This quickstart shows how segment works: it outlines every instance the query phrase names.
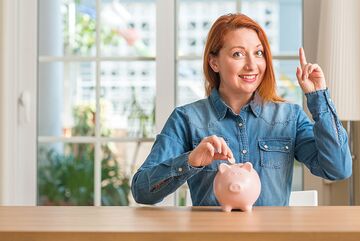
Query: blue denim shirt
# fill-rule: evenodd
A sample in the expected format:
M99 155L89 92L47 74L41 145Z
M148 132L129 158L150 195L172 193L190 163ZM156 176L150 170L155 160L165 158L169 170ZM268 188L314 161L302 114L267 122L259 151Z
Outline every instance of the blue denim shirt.
M193 205L208 206L219 205L213 191L213 181L218 169L218 165L223 161L218 160L207 166L201 167L193 167L188 164L189 153L198 145L203 138L212 135L223 137L232 151L237 162L251 162L258 173L262 184L261 194L254 205L279 206L288 205L292 182L294 159L305 164L312 174L331 180L348 178L352 172L352 161L348 145L347 134L338 118L333 104L329 96L328 90L322 90L307 94L307 104L315 122L313 124L299 105L288 103L262 102L260 97L256 92L251 102L242 108L240 114L234 114L221 98L216 88L208 98L177 108L173 111L160 134L156 138L150 154L134 176L132 182L132 194L137 202L145 204L155 204L174 191L187 181L189 186Z

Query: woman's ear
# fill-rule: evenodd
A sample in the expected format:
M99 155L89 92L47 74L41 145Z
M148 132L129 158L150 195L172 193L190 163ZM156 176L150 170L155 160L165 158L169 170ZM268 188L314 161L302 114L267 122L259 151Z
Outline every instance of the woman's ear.
M219 72L218 65L218 61L216 57L216 56L211 55L209 56L209 60L208 62L213 71L217 73Z

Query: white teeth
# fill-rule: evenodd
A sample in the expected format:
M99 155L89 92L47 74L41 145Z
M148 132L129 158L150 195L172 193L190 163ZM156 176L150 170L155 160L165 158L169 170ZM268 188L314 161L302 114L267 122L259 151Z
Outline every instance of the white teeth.
M248 79L252 79L256 77L256 75L240 75L241 78Z

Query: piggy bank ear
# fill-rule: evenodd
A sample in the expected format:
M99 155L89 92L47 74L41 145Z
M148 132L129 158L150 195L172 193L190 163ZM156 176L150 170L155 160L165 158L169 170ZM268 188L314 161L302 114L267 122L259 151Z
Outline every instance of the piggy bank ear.
M230 169L230 166L229 165L225 163L221 163L218 168L218 169L220 173L224 173L227 169Z
M252 172L253 167L252 163L248 162L247 162L243 164L242 167L243 168L250 172L251 170Z

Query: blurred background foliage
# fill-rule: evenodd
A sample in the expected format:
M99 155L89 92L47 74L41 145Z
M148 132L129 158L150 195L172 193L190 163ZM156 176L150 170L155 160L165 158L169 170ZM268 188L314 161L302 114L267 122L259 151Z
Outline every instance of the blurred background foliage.
M94 185L94 145L90 144L76 143L67 143L62 146L55 144L50 148L40 148L40 160L38 169L39 205L93 205ZM102 205L129 205L129 200L128 196L130 191L129 178L122 172L118 161L111 148L110 144L101 144L103 156L101 163L101 184L102 192L101 199ZM95 121L95 112L93 107L89 106L79 106L74 108L74 118L75 124L71 131L72 136L93 136ZM103 136L109 136L111 132L103 127Z

